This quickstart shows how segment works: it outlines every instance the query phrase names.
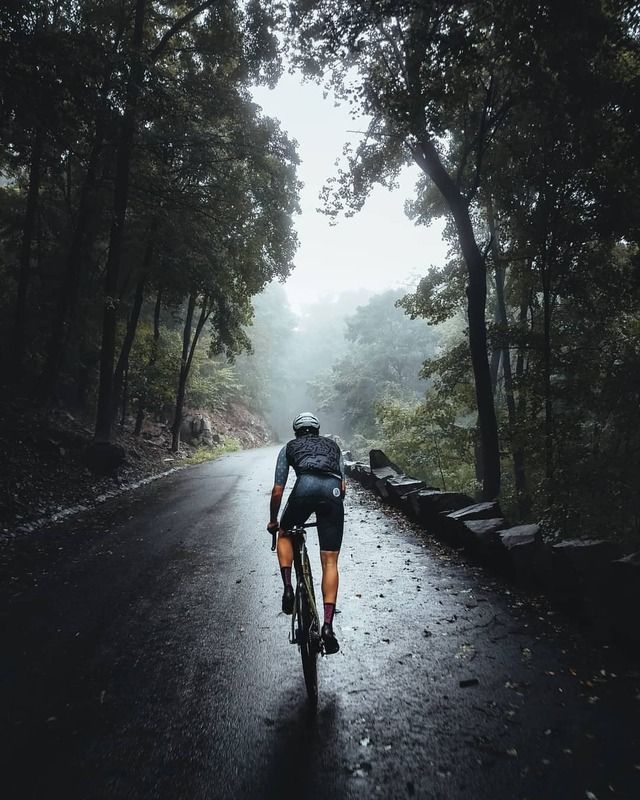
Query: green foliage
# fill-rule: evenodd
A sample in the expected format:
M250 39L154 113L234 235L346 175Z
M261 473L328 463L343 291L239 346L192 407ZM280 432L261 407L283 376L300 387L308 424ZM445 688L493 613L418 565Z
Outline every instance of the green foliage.
M131 355L128 380L132 399L138 402L142 401L149 411L156 414L165 414L175 399L175 387L180 360L181 344L178 332L163 328L157 344L154 342L153 329L147 322L139 326L138 334ZM151 355L155 350L155 359L152 364Z
M335 361L330 371L319 374L312 384L319 399L319 408L339 413L341 424L338 432L348 439L356 434L374 440L379 433L375 410L378 403L395 401L417 399L426 387L419 375L423 360L436 350L438 335L421 320L411 320L397 307L398 291L389 291L372 297L367 304L359 307L346 320L347 353Z
M410 474L424 480L430 485L449 491L462 491L474 495L478 488L475 479L474 456L474 437L473 430L458 423L457 418L458 409L455 403L442 398L434 392L429 392L424 402L417 404L409 404L397 402L383 403L378 406L377 413L382 433L382 443L387 453Z
M300 63L311 75L323 78L370 120L366 137L351 151L325 193L328 214L358 211L374 183L390 184L402 165L414 158L434 183L423 177L407 210L419 224L443 213L451 214L446 234L451 245L449 263L430 272L400 304L411 315L436 323L458 319L467 307L469 253L474 240L479 243L490 280L488 340L503 462L515 472L505 483L503 502L564 532L602 535L604 528L623 538L640 535L635 486L639 475L637 321L640 316L640 282L638 278L640 159L637 145L640 56L637 13L626 0L521 4L497 0L479 4L366 4L325 0L292 5L292 36ZM436 406L447 409L449 423L438 426L444 463L449 452L455 457L447 471L458 484L469 483L470 450L461 447L460 423L471 438L481 397L475 366L472 374L469 347L453 338L426 364L422 375L433 380L424 411L431 425ZM388 445L418 470L423 467L419 456L434 429L425 427L415 407L388 400L377 407ZM358 365L345 361L343 391L366 395L369 386L358 382ZM468 466L454 479L455 459Z
M219 359L212 359L206 352L202 346L197 352L187 386L187 396L188 402L191 407L207 409L213 411L223 409L232 398L239 396L241 387L238 382L234 367Z
M165 413L172 394L180 396L178 374L186 379L193 364L189 393L193 401L214 407L238 390L232 370L219 361L209 362L205 353L232 358L250 345L245 330L252 314L251 301L271 280L289 275L297 243L291 217L298 209L295 146L274 121L261 115L251 100L249 86L256 82L273 84L282 69L277 29L283 12L278 2L161 3L150 0L143 4L56 2L5 3L0 11L0 69L1 127L0 244L6 308L1 320L0 352L5 376L12 362L17 389L37 392L44 403L58 395L93 403L100 364L100 387L106 384L113 355L113 331L117 324L120 362L131 397L149 409ZM152 299L162 292L163 328L156 344L150 325ZM192 357L182 355L181 337L189 308L193 308ZM101 421L109 421L109 392L100 390ZM134 18L141 22L141 37L134 36ZM123 218L122 238L114 235Z
M213 460L229 453L235 452L241 449L241 445L239 441L233 437L229 437L224 439L222 444L212 447L199 447L193 454L186 458L184 463L191 464L198 464Z

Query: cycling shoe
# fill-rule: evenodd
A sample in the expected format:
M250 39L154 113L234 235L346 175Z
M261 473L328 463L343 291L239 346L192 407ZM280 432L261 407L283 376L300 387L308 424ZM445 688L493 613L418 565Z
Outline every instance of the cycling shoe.
M294 591L292 586L285 586L282 597L282 610L285 614L290 615L293 613L294 603Z
M324 645L324 650L327 655L337 653L339 650L339 644L336 638L332 627L329 623L325 623L322 627L321 635Z

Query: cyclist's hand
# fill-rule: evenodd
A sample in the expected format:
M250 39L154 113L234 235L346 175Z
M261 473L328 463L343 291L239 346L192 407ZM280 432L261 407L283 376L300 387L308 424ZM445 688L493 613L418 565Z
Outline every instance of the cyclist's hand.
M279 526L278 522L269 522L267 525L267 529L270 534L272 534L278 530Z

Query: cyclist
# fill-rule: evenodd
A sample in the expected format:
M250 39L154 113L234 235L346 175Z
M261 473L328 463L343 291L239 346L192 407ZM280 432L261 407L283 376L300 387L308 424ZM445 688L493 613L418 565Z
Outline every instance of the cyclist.
M270 521L267 526L270 533L279 528L277 552L283 582L282 609L285 614L293 614L294 594L291 582L293 546L285 531L305 522L312 513L316 514L322 572L322 590L324 605L324 622L321 633L326 654L338 653L339 644L333 631L333 618L335 611L339 579L338 570L338 558L343 536L345 481L344 464L340 448L332 439L319 435L320 424L316 416L310 412L303 412L294 419L293 426L295 437L281 449L277 459L274 484L270 504ZM278 516L290 466L294 469L297 479L279 523Z

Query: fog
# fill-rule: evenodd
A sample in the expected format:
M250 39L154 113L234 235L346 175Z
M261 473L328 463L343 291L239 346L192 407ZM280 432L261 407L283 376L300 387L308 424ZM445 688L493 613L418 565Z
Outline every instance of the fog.
M362 297L396 287L411 289L433 264L444 263L447 248L442 239L443 223L439 220L428 227L413 224L404 213L405 200L415 198L415 183L421 175L418 167L404 169L393 192L378 186L359 213L352 218L341 218L334 226L319 210L321 189L328 178L336 174L336 165L345 144L358 142L366 125L366 120L352 118L346 107L336 105L331 95L325 95L320 87L311 82L303 82L298 75L284 74L274 91L260 86L253 89L254 98L266 115L280 120L283 129L297 141L300 160L298 175L303 185L300 198L301 214L294 219L300 245L295 260L296 268L285 284L285 291L293 311L305 315L321 297L342 304L338 299L343 292L363 292Z
M359 440L364 448L379 439L378 413L380 404L399 402L417 403L423 396L428 384L418 376L424 360L436 352L440 334L421 319L411 321L395 303L404 292L395 290L376 293L361 289L343 292L332 298L304 305L297 314L289 305L285 288L276 282L254 299L255 319L248 331L254 352L239 357L237 364L238 376L247 393L247 400L265 416L279 441L291 438L291 421L302 410L312 411L320 417L322 433L340 436L347 447Z

